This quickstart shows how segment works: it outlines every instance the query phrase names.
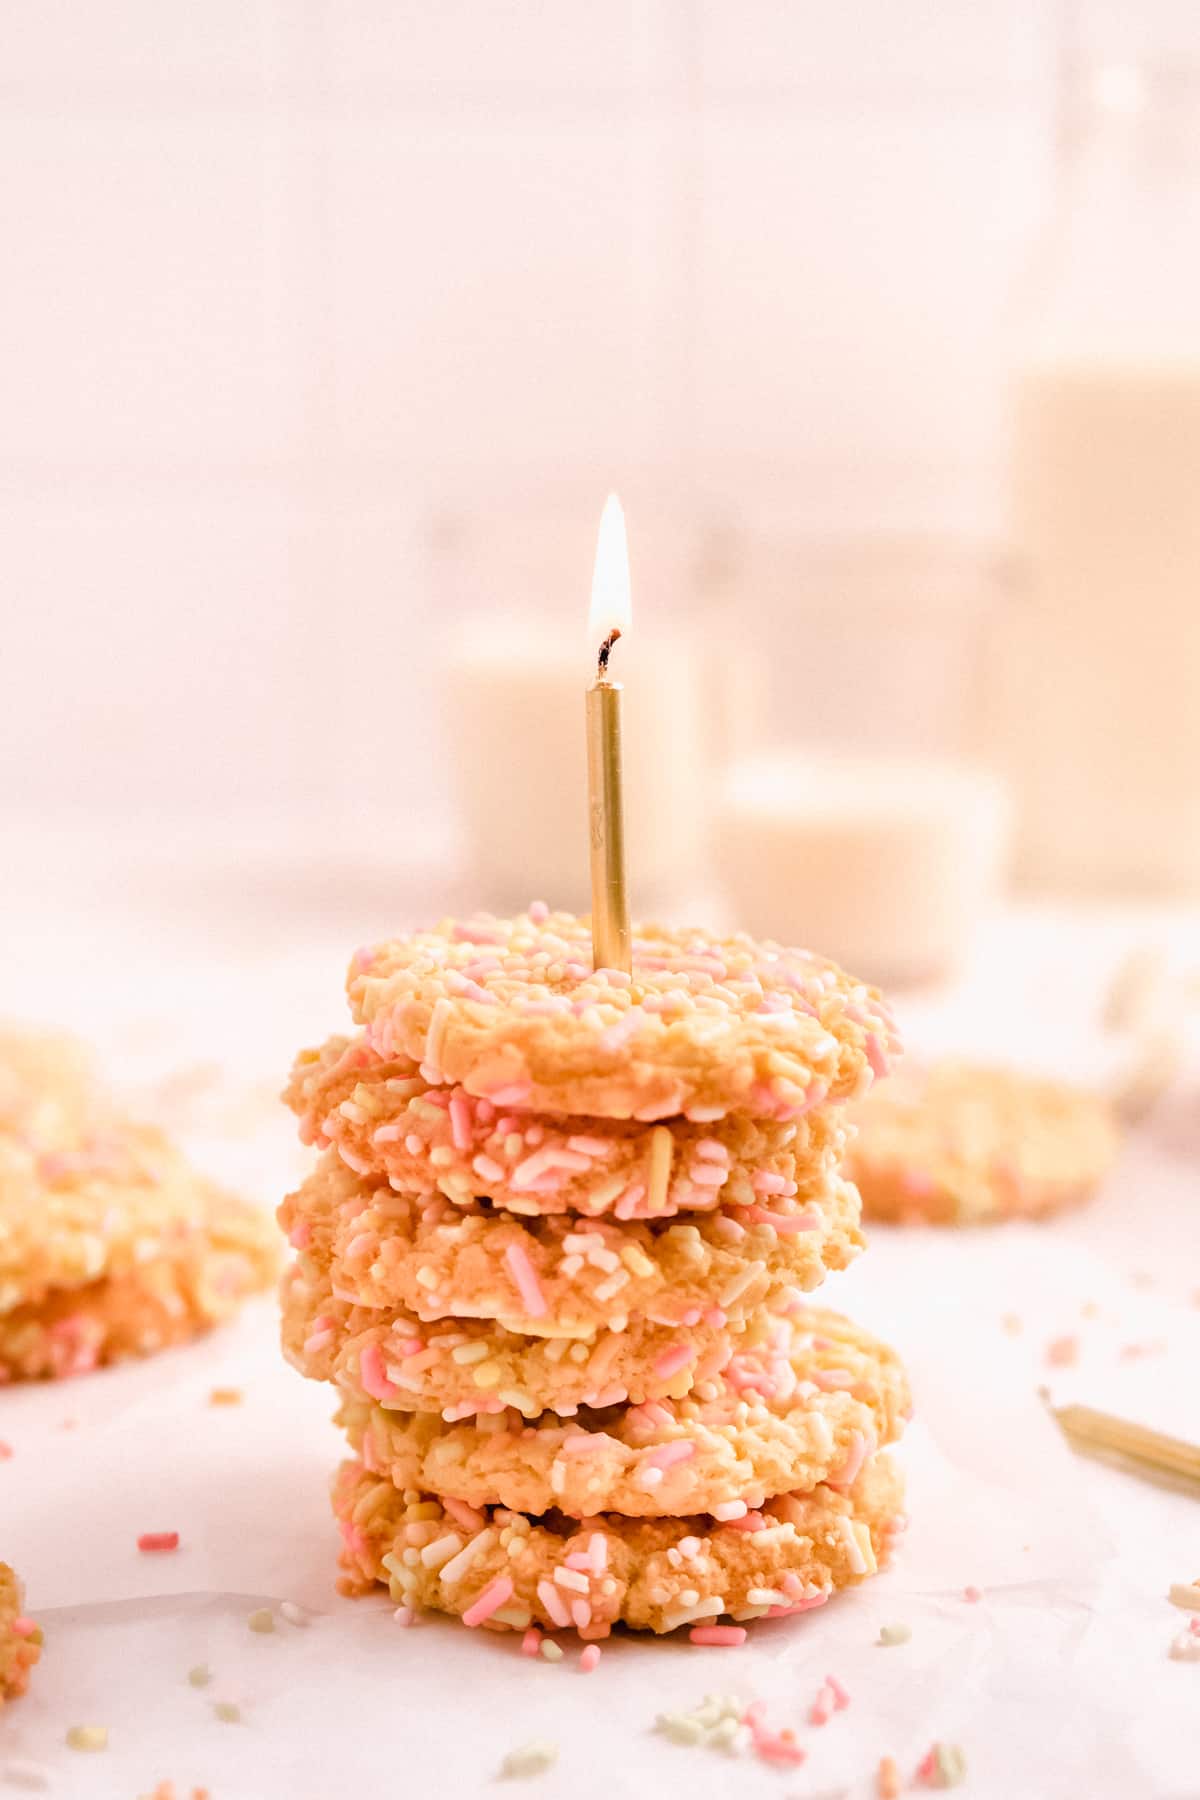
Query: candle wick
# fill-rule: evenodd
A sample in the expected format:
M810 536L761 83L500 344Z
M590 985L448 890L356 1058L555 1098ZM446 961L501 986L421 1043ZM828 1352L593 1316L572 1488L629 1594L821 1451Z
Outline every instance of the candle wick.
M599 649L598 658L598 678L603 681L607 679L609 659L613 647L622 634L619 628L613 628L603 641Z

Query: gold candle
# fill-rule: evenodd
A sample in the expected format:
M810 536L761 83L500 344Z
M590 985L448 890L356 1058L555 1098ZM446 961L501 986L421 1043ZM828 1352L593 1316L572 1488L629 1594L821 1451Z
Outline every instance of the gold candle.
M626 870L621 728L623 687L609 678L609 661L612 649L628 625L631 611L625 523L618 498L610 494L601 519L593 578L590 633L598 647L596 679L586 693L590 867L591 871L593 966L633 972Z

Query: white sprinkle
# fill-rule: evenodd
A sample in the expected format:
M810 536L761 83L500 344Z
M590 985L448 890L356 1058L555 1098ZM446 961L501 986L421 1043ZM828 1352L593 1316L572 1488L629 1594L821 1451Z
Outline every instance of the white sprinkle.
M586 1577L582 1573L559 1565L554 1571L553 1578L556 1585L586 1595L589 1590L589 1585Z
M309 1622L309 1615L296 1603L286 1600L280 1604L279 1611L284 1620L295 1627L306 1627Z
M879 1634L879 1644L883 1646L894 1646L908 1642L912 1637L911 1627L904 1622L882 1625Z
M444 1565L441 1571L442 1583L457 1581L468 1569L481 1552L491 1547L496 1535L494 1529L488 1528L467 1543L461 1552Z
M509 1752L503 1759L500 1772L503 1778L526 1778L543 1772L555 1764L558 1754L557 1746L548 1740L534 1740Z
M420 1552L421 1564L428 1569L438 1569L463 1547L463 1540L460 1534L452 1532L440 1537L425 1546Z

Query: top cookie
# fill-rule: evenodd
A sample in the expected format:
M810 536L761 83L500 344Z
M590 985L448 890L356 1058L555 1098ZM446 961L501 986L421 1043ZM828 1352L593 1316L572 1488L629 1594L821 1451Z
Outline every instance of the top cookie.
M632 977L614 970L593 970L589 923L536 905L511 920L479 915L357 951L346 981L352 1011L379 1055L411 1057L430 1083L460 1083L467 1092L512 1110L655 1120L680 1115L699 1123L736 1111L757 1118L789 1120L816 1106L857 1097L884 1073L900 1047L889 1010L877 992L811 953L736 934L727 937L647 925L634 934Z

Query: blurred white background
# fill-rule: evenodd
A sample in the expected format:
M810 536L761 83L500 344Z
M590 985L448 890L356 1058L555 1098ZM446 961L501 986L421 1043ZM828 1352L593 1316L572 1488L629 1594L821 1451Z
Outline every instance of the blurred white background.
M6 0L0 11L0 584L5 609L0 708L6 815L138 829L150 836L349 837L368 828L433 843L446 836L446 748L436 672L447 618L437 558L484 510L562 526L552 594L573 634L585 607L594 525L604 490L623 489L635 558L648 533L760 526L992 530L996 523L996 418L1004 306L1045 194L1053 131L1054 15L1044 0L907 0L902 17L884 0L611 1L381 0ZM645 615L673 604L644 578L637 597Z

